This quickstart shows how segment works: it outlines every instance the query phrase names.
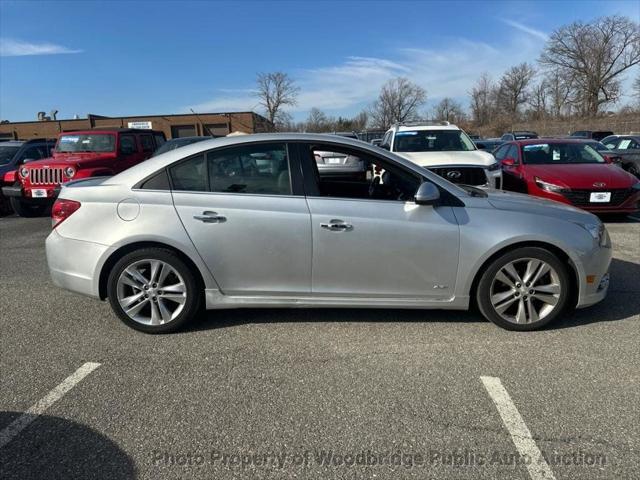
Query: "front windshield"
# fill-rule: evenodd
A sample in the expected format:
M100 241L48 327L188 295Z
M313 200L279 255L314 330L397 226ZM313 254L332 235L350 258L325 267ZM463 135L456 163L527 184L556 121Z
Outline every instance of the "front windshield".
M524 164L575 164L598 163L606 163L604 158L589 144L579 143L541 143L522 146L523 158Z
M470 138L461 130L416 130L414 131L400 131L395 134L394 151L401 152L427 152L450 151L472 151L477 149Z
M115 151L115 136L110 134L70 134L59 137L56 149L56 152L73 152L77 153L82 152L111 152Z
M0 146L0 165L5 165L9 163L18 151L20 147L16 146Z

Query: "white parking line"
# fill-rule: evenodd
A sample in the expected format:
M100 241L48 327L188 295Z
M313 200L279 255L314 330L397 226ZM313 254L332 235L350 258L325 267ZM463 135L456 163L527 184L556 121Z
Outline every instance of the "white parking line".
M526 465L532 480L555 480L554 474L533 439L529 430L505 388L504 388L499 378L482 376L480 378L496 406L501 417L519 453L525 458L529 459Z
M98 363L88 362L84 364L41 399L32 406L23 414L15 420L8 426L0 432L0 449L7 444L31 423L35 420L57 401L61 399L64 395L93 371L101 365Z

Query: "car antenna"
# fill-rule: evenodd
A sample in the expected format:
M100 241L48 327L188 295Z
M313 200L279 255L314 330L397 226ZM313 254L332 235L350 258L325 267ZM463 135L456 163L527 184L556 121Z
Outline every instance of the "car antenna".
M213 137L214 136L211 131L202 121L197 113L191 108L190 110L196 117L204 129L208 132L209 136Z

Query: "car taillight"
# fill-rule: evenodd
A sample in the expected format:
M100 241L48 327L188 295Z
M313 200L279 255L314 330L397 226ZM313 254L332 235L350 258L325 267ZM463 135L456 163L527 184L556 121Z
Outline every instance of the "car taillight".
M59 224L70 216L81 207L81 203L76 201L66 199L62 199L58 198L55 202L52 208L51 214L52 220L52 228L56 228Z
M5 173L3 177L3 182L12 184L16 182L17 178L17 172L16 170L12 170Z

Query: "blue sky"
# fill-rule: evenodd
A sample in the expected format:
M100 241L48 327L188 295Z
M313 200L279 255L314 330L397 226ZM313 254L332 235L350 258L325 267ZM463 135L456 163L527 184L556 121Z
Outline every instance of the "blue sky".
M546 35L562 24L617 13L640 19L640 1L534 1L530 2L432 1L395 2L383 1L341 2L324 1L200 2L181 1L35 2L0 0L0 118L15 121L34 120L38 111L59 110L58 118L70 118L76 114L129 115L183 113L192 108L202 111L258 110L257 101L251 94L257 72L281 70L289 73L301 88L298 105L290 111L300 120L315 106L335 115L352 115L371 102L386 79L400 75L408 77L426 88L431 106L446 95L467 103L467 93L479 75L486 70L496 79L508 66L537 59Z

